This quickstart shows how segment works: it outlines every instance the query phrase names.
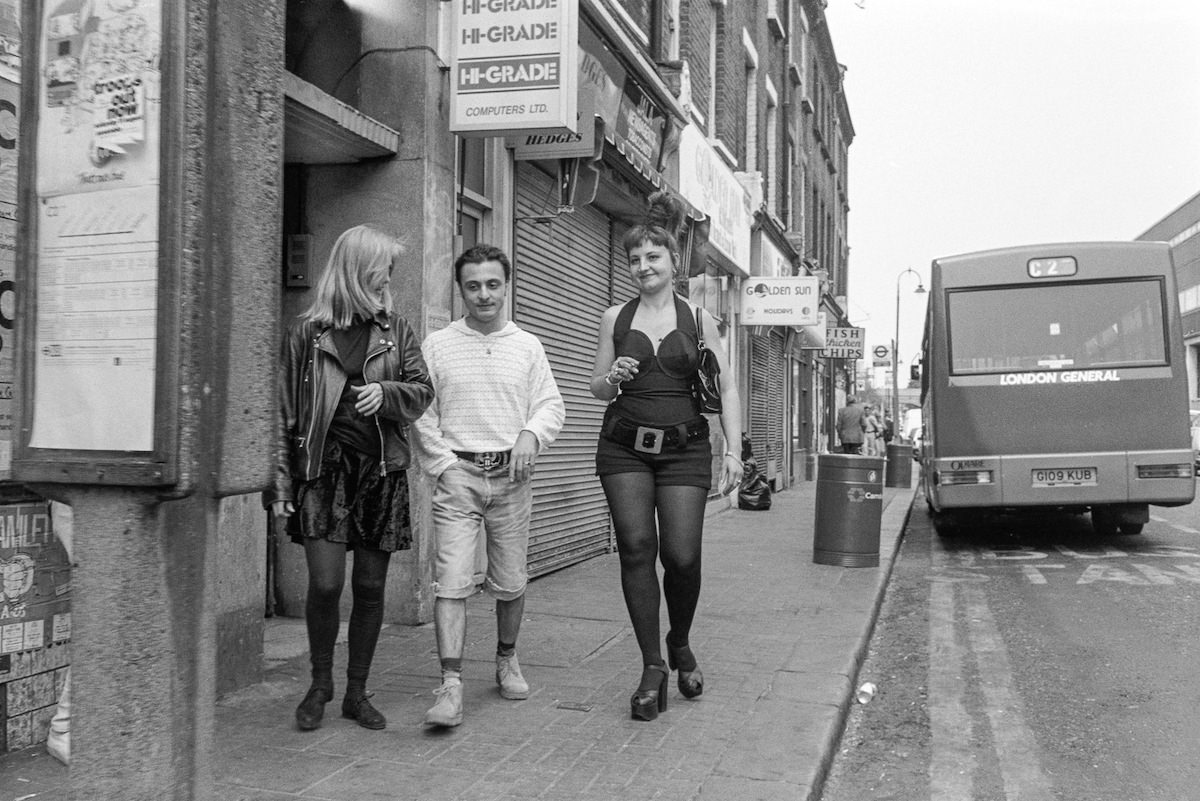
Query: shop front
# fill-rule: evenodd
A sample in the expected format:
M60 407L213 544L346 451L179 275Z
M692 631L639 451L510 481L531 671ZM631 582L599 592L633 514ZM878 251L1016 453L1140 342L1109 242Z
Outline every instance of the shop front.
M529 558L530 575L540 575L612 550L613 542L607 504L595 471L594 457L605 404L592 396L589 386L600 318L607 308L635 296L621 242L624 232L644 215L646 198L657 189L670 187L663 174L682 112L652 72L641 69L604 20L583 16L579 31L579 124L574 136L552 136L532 132L509 139L514 159L513 316L516 323L537 336L543 343L567 408L563 431L541 460L535 484ZM694 221L690 219L681 239L688 241Z
M798 258L774 223L762 215L752 239L754 275L746 281L741 296L741 323L750 333L751 371L750 426L756 457L775 490L782 490L795 480L798 471L794 463L797 456L804 458L806 448L796 446L797 436L812 429L806 400L811 397L810 386L802 382L811 379L811 365L804 360L802 350L798 360L793 358L797 327L814 325L819 321L821 282L814 276L796 275Z
M704 218L696 228L692 243L689 273L690 300L710 312L717 320L721 336L718 345L725 353L742 402L743 430L753 434L752 426L747 426L748 410L753 402L751 377L748 372L748 341L737 324L738 298L744 279L750 275L752 210L750 196L732 170L707 140L700 128L689 124L680 133L678 166L680 194ZM740 444L714 442L714 455L729 449L740 452ZM714 463L714 475L720 475L720 464ZM719 427L714 426L714 436L720 438Z

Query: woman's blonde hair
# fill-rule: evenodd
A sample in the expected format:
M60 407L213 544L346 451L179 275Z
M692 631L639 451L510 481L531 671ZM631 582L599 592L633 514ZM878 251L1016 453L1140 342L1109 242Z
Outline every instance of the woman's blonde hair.
M356 318L369 319L379 312L391 313L393 304L388 284L395 260L403 253L403 243L397 238L371 225L358 225L343 232L335 242L324 271L317 284L315 296L310 307L300 316L310 321L340 329L350 328Z

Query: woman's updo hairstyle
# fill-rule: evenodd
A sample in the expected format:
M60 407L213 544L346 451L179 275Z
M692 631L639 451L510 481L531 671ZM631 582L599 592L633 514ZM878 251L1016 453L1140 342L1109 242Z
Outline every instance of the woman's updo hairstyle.
M679 264L679 252L678 237L684 221L684 208L680 199L670 192L664 190L653 193L648 199L648 207L643 221L630 228L623 236L622 243L627 253L646 242L658 246L667 247L677 268Z

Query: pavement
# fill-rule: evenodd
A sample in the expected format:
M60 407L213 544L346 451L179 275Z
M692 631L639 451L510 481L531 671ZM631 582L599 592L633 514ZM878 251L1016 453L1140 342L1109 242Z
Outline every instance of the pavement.
M653 799L816 801L835 752L914 494L911 488L884 488L878 567L848 567L813 563L816 480L776 493L769 511L726 509L706 516L703 589L691 640L705 677L705 693L695 700L684 699L671 679L668 709L654 722L631 721L628 700L640 677L640 658L622 599L617 554L602 555L531 582L517 654L533 692L527 701L502 700L494 681L494 605L485 595L469 599L464 676L466 717L461 727L441 731L420 724L440 677L433 626L384 626L368 688L389 722L384 731L369 731L339 716L346 653L343 639L336 650L337 698L328 705L323 727L310 733L296 730L293 713L309 682L303 621L273 618L267 622L264 681L217 700L213 772L219 801L410 799L425 801L599 801ZM0 757L0 801L67 801L67 770L37 746Z

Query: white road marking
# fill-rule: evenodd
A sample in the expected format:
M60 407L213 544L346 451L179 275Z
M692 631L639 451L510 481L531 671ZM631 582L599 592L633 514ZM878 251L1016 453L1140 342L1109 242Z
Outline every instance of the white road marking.
M1127 552L1109 547L1104 549L1103 552L1091 553L1084 553L1076 551L1061 545L1056 545L1055 548L1064 555L1079 559L1087 559L1118 558L1128 556Z
M1050 782L1041 769L1035 736L1025 719L1021 697L1013 685L1011 666L1003 640L981 589L977 586L963 586L967 602L967 630L971 647L977 658L982 687L1004 784L1006 798L1010 801L1054 801Z
M972 741L971 720L964 703L966 688L964 677L964 650L957 637L954 610L955 583L936 581L931 583L929 607L930 645L929 665L929 711L931 728L930 801L963 801L970 798L976 758L970 746Z
M1010 660L984 591L978 581L946 580L943 573L968 566L973 560L961 553L950 555L935 544L932 555L929 607L929 644L928 709L930 721L931 753L929 768L930 801L969 801L980 765L976 744L989 738L972 736L976 727L989 727L1006 801L1053 801L1052 783L1042 770L1035 736L1026 721L1022 700L1014 685ZM981 693L985 712L972 714L967 705L969 691ZM1022 568L1029 580L1044 579L1038 568L1063 566L1022 564ZM972 666L978 670L979 688L968 687L966 672Z
M1168 520L1158 516L1151 515L1150 519L1156 522L1164 523L1182 532L1190 534L1200 534L1200 530L1194 529Z
M1042 571L1046 569L1063 569L1067 566L1056 564L1046 564L1035 566L1026 564L1020 566L1022 572L1031 584L1043 585L1047 584L1047 580Z

